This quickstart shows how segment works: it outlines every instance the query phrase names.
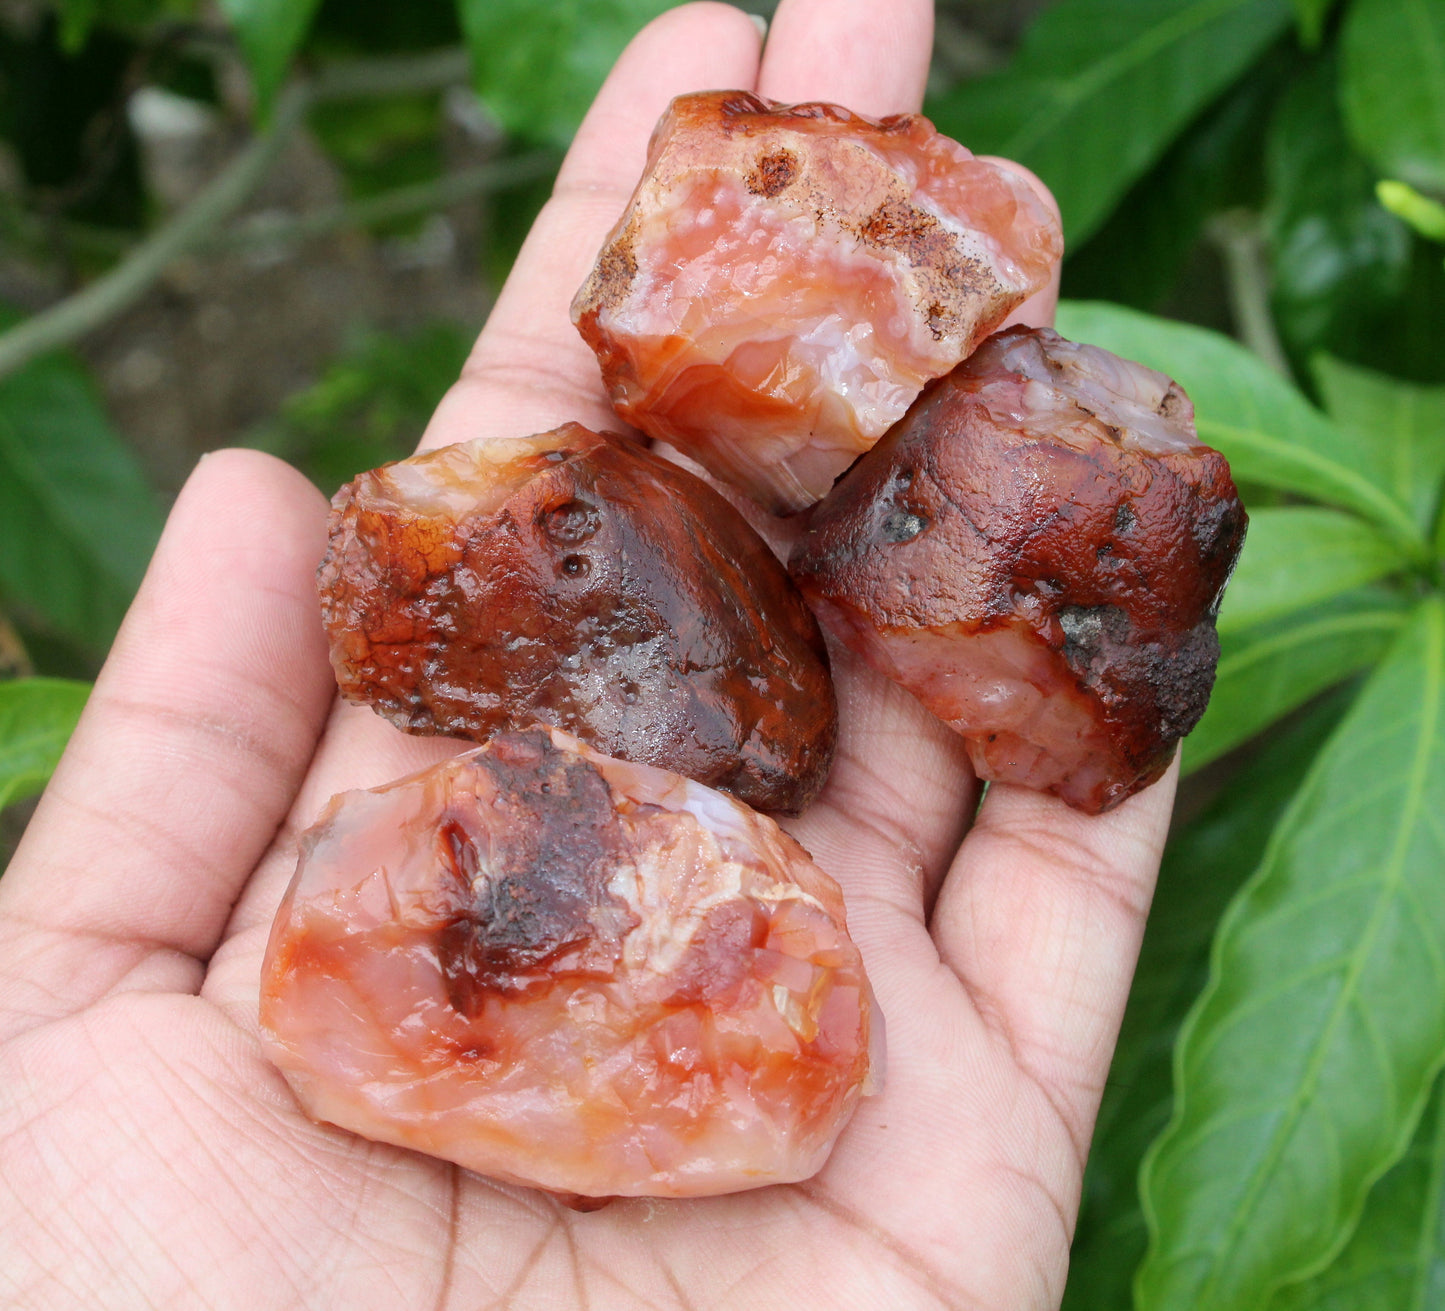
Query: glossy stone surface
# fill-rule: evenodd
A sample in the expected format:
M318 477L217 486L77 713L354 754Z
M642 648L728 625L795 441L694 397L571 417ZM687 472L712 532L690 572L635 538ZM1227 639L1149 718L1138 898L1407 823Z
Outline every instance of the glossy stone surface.
M703 482L632 441L568 425L531 438L459 444L362 474L333 501L329 552L319 572L323 614L340 689L409 732L451 734L483 741L498 731L545 723L571 731L607 754L666 768L725 790L764 810L799 811L824 783L836 738L836 706L821 632L781 564L735 509Z
M679 96L655 130L644 177L573 305L573 319L599 358L605 383L620 414L646 433L676 445L712 472L778 512L796 511L818 500L842 471L899 419L927 380L947 372L1047 280L1062 248L1057 221L1026 182L940 135L922 117L902 115L875 121L827 104L778 105L743 91Z
M776 824L719 793L672 774L601 757L561 732L513 733L405 780L336 797L302 841L300 864L275 921L262 974L261 1021L267 1048L309 1115L376 1140L416 1149L501 1180L584 1197L707 1195L808 1178L820 1168L857 1102L881 1077L881 1029L838 888Z
M1190 401L1169 378L1094 347L1071 344L1051 331L1014 328L998 334L921 397L903 421L818 506L790 566L807 596L838 635L964 735L979 776L1048 790L1085 812L1106 810L1157 778L1207 705L1219 651L1213 618L1243 541L1246 518L1222 455L1197 441Z

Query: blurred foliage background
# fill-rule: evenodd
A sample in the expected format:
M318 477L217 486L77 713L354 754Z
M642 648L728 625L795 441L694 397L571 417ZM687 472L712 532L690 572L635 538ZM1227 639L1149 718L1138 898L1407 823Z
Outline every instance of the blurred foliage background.
M965 145L1029 163L1059 196L1068 239L1060 329L1171 372L1194 396L1203 437L1229 455L1253 518L1247 549L1219 620L1223 653L1213 706L1184 749L1187 776L1090 1163L1066 1303L1073 1311L1445 1307L1445 1125L1433 1091L1445 1056L1445 522L1445 0L941 0L927 112ZM292 460L328 493L356 471L407 453L462 360L552 179L561 151L614 56L663 0L0 0L0 864L7 858L72 726L158 535L167 503L203 450L245 442Z

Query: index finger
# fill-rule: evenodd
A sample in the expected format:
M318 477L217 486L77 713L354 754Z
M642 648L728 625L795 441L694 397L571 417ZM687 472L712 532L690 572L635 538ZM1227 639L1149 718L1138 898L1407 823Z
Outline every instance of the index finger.
M893 0L885 5L875 0L783 0L772 22L758 77L758 94L783 103L819 100L841 104L855 112L873 117L917 112L921 105L931 56L933 24L933 0Z
M687 91L751 87L757 76L760 41L757 26L741 11L727 4L701 2L668 11L641 32L619 59L578 131L560 171L554 193L533 226L459 380L443 400L421 440L422 450L482 437L513 437L548 431L569 420L600 429L618 429L620 422L604 395L596 358L572 326L569 306L643 172L650 132L672 98Z

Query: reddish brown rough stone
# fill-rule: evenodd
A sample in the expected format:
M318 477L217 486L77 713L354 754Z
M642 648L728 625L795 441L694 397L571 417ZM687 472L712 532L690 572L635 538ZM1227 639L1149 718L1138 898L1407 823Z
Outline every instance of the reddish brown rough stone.
M645 175L573 305L573 319L600 359L603 377L619 413L645 432L675 444L713 472L777 511L796 511L816 501L848 465L900 418L926 382L962 360L1021 300L1044 285L1062 249L1056 218L1020 176L981 160L913 114L873 120L827 104L778 105L745 92L711 92L675 99L654 133Z
M1223 456L1196 440L1191 404L1179 387L1161 374L1045 330L1014 328L998 334L919 399L903 422L858 463L818 508L792 560L793 575L837 634L964 735L979 776L1048 790L1085 812L1106 810L1157 778L1206 706L1219 650L1213 621L1247 523Z
M607 754L666 768L725 790L764 810L797 811L809 802L824 782L836 736L836 705L818 625L779 562L733 507L700 480L633 441L571 425L531 438L458 444L363 474L339 492L333 503L329 551L319 573L323 614L340 689L408 732L453 734L484 741L498 731L544 722L574 733Z

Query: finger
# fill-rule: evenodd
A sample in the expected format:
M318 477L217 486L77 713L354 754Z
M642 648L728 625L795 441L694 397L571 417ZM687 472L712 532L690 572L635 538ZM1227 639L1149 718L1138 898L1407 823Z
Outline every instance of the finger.
M917 111L922 103L932 48L933 0L894 0L884 5L875 0L782 0L772 21L758 79L758 93L777 102L820 100L838 103L855 112L875 117Z
M756 79L760 41L758 30L745 13L729 5L697 2L667 12L644 29L624 51L581 126L559 174L556 189L527 238L459 382L441 403L421 442L424 449L480 437L526 435L549 430L568 420L613 431L623 426L606 399L596 358L570 322L570 305L642 175L650 133L672 97L689 91L751 87Z
M939 895L931 928L942 958L960 977L985 1022L1052 1102L1070 1136L1082 1164L1123 1011L1166 836L1177 775L1177 762L1162 780L1102 816L1085 816L1052 797L1005 784L992 787Z
M0 887L0 1024L73 1012L117 987L194 990L240 889L291 804L335 690L317 617L314 572L324 547L325 503L309 482L280 462L254 452L229 451L204 459L178 498L147 574L65 756Z
M827 871L846 871L850 929L862 946L873 940L896 947L900 930L921 926L976 808L979 787L961 737L945 727L913 697L842 647L831 647L835 687L839 702L839 742L832 771L819 801L802 816L784 825Z

